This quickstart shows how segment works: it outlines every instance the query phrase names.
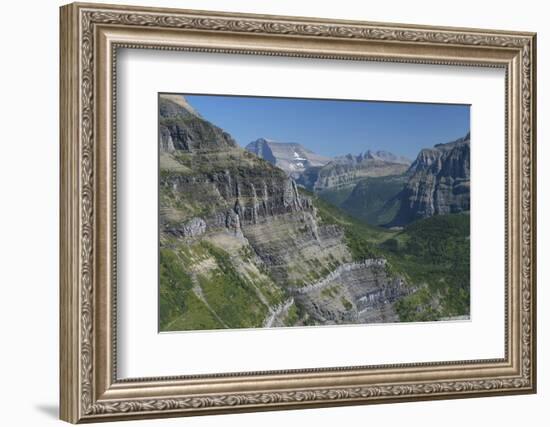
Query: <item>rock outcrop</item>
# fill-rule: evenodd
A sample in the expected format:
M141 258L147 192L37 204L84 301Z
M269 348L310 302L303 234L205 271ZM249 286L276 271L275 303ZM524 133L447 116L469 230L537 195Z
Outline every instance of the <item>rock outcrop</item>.
M342 265L320 281L295 291L295 300L302 304L316 321L323 324L373 322L387 322L398 321L398 317L392 307L392 303L409 294L412 290L404 284L404 279L400 277L392 277L386 272L386 259L369 259L362 262ZM343 282L347 286L340 286Z
M328 190L337 190L355 186L360 180L369 177L379 177L393 175L399 175L405 172L409 166L410 162L403 158L390 153L381 151L375 152L368 151L357 156L349 154L335 159L329 163L321 167L312 167L303 172L297 180L298 184L314 192L319 193Z
M400 208L395 218L389 225L405 225L417 219L444 214L465 212L470 210L470 133L455 141L443 144L438 144L429 149L423 149L408 170L409 179L401 193L397 196L400 200Z
M237 144L230 135L218 127L201 118L199 114L188 104L184 97L177 95L161 95L159 99L159 113L162 118L159 128L160 136L160 146L161 152L167 152L172 153L176 150L180 150L186 152L192 152L198 150L218 150L223 147L228 147L236 148Z
M206 232L206 222L201 218L193 218L181 224L172 224L164 229L165 231L170 233L178 237L196 237L201 235Z
M393 304L407 286L402 279L388 273L384 260L355 260L343 228L339 224L321 219L313 200L302 193L294 180L280 168L238 146L230 135L203 118L183 99L160 96L160 188L161 298L161 329L170 330L275 326L363 322L368 311L371 323L394 319ZM371 165L386 161L368 159ZM335 297L327 297L328 287Z

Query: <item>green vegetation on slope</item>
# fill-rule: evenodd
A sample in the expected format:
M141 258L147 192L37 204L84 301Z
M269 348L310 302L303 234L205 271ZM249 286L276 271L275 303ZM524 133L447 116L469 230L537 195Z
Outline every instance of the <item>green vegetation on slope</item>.
M160 330L165 331L194 330L192 329L215 329L224 327L213 315L204 303L195 294L192 289L193 285L191 276L185 272L181 262L176 254L167 249L161 249L160 256Z
M366 224L350 216L338 208L305 190L300 190L313 199L319 216L323 222L340 225L344 230L347 243L355 261L375 257L385 257L389 262L388 268L396 274L406 276L408 284L420 288L416 292L398 301L395 306L401 321L419 321L436 320L446 317L468 315L470 306L470 221L469 214L456 214L436 216L416 221L401 231L391 230Z
M199 275L198 279L206 299L210 306L227 325L231 328L256 327L261 325L268 312L267 308L259 298L252 284L243 278L236 270L231 261L228 253L208 243L202 242L216 261L218 269L210 274Z
M366 258L384 257L389 260L388 268L393 273L405 276L409 284L418 288L416 292L398 301L395 306L401 321L422 321L469 314L469 214L437 216L412 223L402 231L390 230L365 224L309 192L300 190L314 200L319 220L323 223L337 225L343 229L346 242L354 260L360 261ZM253 264L251 249L246 246L230 255L226 250L205 240L191 244L170 239L164 242L160 257L160 330L180 330L259 327L269 312L265 300L273 307L284 299L284 293L259 271L243 274L243 266ZM292 307L283 323L290 325L300 319L308 319L300 311L300 307ZM328 274L327 265L319 264L318 260L308 260L312 270ZM209 267L196 270L197 266L205 264Z
M160 166L162 179L178 176L195 176L205 175L207 176L218 173L230 173L234 176L246 177L255 176L259 174L263 176L284 177L284 171L274 167L266 161L249 152L236 147L229 147L222 150L216 150L212 148L202 149L197 149L193 152L177 151L173 153L163 153Z
M304 194L313 199L318 215L323 223L339 225L344 231L347 245L351 252L354 260L358 261L383 255L383 251L381 251L377 245L394 236L397 233L394 231L366 224L354 218L317 196L311 193L306 190L300 189Z
M339 206L347 213L356 218L369 224L378 225L386 224L392 221L399 209L400 205L400 199L396 197L403 188L407 178L403 175L392 175L394 176L370 177L366 178L358 182L348 196Z
M445 317L468 315L470 306L470 214L455 214L436 216L416 221L394 237L387 240L380 245L385 250L393 267L406 275L410 282L424 287L414 294L399 301L396 306L401 321L435 320Z
M283 292L273 285L270 278L262 274L254 267L250 258L249 248L243 248L231 256L226 250L207 241L202 241L191 244L165 237L160 253L160 331L260 327L268 312L267 304L274 306L282 302L284 298Z
M294 303L289 309L287 314L284 320L283 319L283 324L286 326L292 326L296 324L300 319L298 308Z
M339 188L331 188L322 190L316 193L320 198L334 205L339 207L343 204L353 191L354 187L353 184L345 187Z

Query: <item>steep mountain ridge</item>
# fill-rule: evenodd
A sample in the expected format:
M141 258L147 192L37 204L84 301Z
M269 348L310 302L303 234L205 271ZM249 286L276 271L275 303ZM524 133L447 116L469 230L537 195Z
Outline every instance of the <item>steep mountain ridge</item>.
M160 268L161 330L209 329L339 323L395 319L394 302L410 291L402 280L396 289L396 274L376 264L365 264L351 274L344 274L329 287L339 297L326 300L326 293L296 293L295 290L317 283L337 271L347 272L347 265L376 258L377 254L361 244L361 259L357 259L358 240L351 241L344 225L326 220L310 197L304 194L284 171L238 146L230 135L204 119L182 102L161 96L159 102L160 124L159 128L160 160ZM367 317L361 314L361 298L376 295L386 295L369 308Z
M403 173L408 169L409 163L403 163L403 160L387 160L395 157L390 153L379 155L375 155L371 152L367 152L356 156L349 154L345 156L336 158L328 164L320 167L310 168L302 173L297 182L306 188L317 193L328 191L344 190L354 186L362 179L368 177L377 177L391 175L399 175Z
M288 174L293 177L298 177L300 173L311 167L321 166L332 160L328 157L322 156L304 147L300 143L286 142L278 142L264 138L260 138L249 143L245 148L247 150L266 160L272 164L284 170Z
M450 143L438 144L433 147L421 150L416 159L411 165L407 172L409 179L399 196L400 202L400 208L390 225L402 225L407 224L417 219L438 215L470 211L470 133Z

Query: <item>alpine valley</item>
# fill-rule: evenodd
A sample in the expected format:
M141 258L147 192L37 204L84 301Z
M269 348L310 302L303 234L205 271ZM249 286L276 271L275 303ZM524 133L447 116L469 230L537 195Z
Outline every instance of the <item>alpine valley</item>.
M181 95L160 95L159 100L159 157L160 331L172 331L440 320L470 317L470 233L469 216L470 136L421 150L414 161L385 151L369 151L332 158L320 155L296 142L278 142L261 137L242 148L227 132L205 119Z

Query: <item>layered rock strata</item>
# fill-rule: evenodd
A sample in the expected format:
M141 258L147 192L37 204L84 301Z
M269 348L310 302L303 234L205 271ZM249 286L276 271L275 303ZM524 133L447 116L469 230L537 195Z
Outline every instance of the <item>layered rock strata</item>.
M356 323L368 318L373 322L393 320L392 304L404 291L403 281L389 274L383 259L354 261L344 230L340 226L321 219L312 200L301 193L295 181L283 170L239 147L229 134L204 119L183 100L160 96L160 223L161 267L161 309L167 312L166 329L195 329L302 325L337 323ZM184 279L188 274L191 278L188 286ZM192 283L192 295L187 289Z
M400 208L395 218L390 225L404 225L418 219L437 215L466 212L470 210L470 133L464 137L449 143L436 145L432 148L422 150L408 170L409 180L399 195L400 201Z

